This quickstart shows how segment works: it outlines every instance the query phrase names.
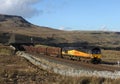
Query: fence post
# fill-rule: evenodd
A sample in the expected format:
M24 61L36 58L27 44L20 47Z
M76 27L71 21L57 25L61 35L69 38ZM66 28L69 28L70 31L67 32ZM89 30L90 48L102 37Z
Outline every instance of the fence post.
M117 61L118 67L120 65L120 61Z

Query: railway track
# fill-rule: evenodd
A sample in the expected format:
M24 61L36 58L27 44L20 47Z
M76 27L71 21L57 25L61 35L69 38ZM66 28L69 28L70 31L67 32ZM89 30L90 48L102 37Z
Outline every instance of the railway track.
M112 71L110 72L120 71L120 67L116 67L111 65L109 66L106 64L94 64L86 63L78 61L65 59L51 56L40 54L42 55L34 54L33 55L39 58L40 57L41 57L50 61L53 62L62 64L73 67L77 69L81 69L81 68L86 70L90 70L95 71L93 70L102 71Z
M120 78L120 71L115 71L118 69L108 69L111 67L107 68L97 68L95 64L95 67L94 64L88 64L80 62L78 64L78 61L74 61L58 58L56 56L56 58L48 56L42 55L42 54L40 55L39 53L39 55L27 53L21 52L20 52L15 53L19 56L23 57L34 65L38 67L51 72L51 71L58 74L66 76L79 77L84 77L82 76L88 77L92 77L90 76L96 77L109 78L113 79Z

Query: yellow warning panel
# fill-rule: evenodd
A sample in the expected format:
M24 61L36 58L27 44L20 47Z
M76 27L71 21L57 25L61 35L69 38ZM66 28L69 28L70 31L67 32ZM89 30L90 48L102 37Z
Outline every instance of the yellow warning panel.
M91 54L90 54L83 52L75 50L69 50L67 54L77 56L87 57L91 57Z

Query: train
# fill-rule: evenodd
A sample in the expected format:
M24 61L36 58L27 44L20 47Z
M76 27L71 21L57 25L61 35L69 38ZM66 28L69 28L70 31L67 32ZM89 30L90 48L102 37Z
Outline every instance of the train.
M93 46L91 47L85 47L87 46L79 47L62 47L64 48L56 47L47 46L41 45L43 46L23 46L25 51L31 53L39 54L43 54L45 55L57 57L62 58L73 60L81 61L83 62L97 64L101 63L101 56L102 58L101 49L98 47Z
M70 56L70 59L75 60L81 61L89 63L90 62L94 64L102 63L101 62L101 56L102 58L101 49L98 47L88 47L85 46L81 47L69 47L63 48L62 53L63 56L69 59Z

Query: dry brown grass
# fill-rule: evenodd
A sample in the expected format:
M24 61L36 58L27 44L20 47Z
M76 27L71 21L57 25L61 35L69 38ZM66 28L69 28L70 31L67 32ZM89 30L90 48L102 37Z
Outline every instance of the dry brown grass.
M0 46L0 55L13 55L14 54L14 50L11 48L7 46Z
M27 84L119 84L119 79L108 79L96 77L92 76L94 77L73 77L63 76L47 71L44 70L40 68L36 68L38 67L32 65L31 63L24 59L20 57L16 56L4 56L0 55L0 84L24 84L22 83Z
M120 61L120 51L110 50L102 50L102 58L103 60L112 61Z

